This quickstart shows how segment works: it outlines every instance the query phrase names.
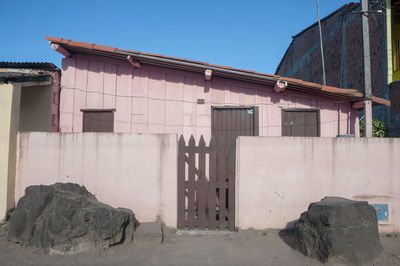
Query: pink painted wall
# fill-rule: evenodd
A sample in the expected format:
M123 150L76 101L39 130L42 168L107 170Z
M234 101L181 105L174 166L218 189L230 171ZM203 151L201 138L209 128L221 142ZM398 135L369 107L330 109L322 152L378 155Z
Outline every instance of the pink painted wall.
M262 230L270 228L281 229L292 224L308 206L312 202L318 201L325 196L339 196L357 200L365 200L371 203L388 204L389 210L388 222L379 222L380 233L400 233L400 227L400 154L400 139L392 138L341 138L267 137L238 137L237 142L236 156L235 201L236 227L240 229L254 228ZM171 227L177 227L177 136L173 134L126 134L104 133L61 133L27 132L18 134L15 201L18 201L28 186L42 184L46 185L58 182L73 182L83 185L101 201L115 207L123 207L132 209L141 223L159 220Z
M211 134L211 106L234 105L259 106L259 136L281 136L281 108L320 108L321 136L328 137L335 137L340 134L359 134L357 111L351 108L349 103L329 98L317 97L313 95L286 91L281 94L277 94L272 91L272 87L215 77L212 81L204 81L204 75L183 71L145 65L140 69L135 69L126 61L93 56L76 55L70 58L63 59L62 68L62 83L60 110L60 132L82 132L82 114L81 109L116 109L114 118L115 122L114 127L114 132L155 133L172 133L183 134L186 138L192 134L198 137L202 134L208 140ZM197 105L197 99L205 99L205 105Z
M16 203L24 194L27 187L33 185L48 185L58 182L71 182L83 185L100 201L115 207L131 208L139 222L149 222L160 221L169 227L176 227L177 211L177 136L170 134L126 134L104 133L63 133L27 132L18 134L18 139L15 194Z
M287 226L292 227L302 212L306 211L310 203L318 201L327 196L337 196L355 200L367 201L371 204L388 204L388 221L379 221L379 229L381 233L393 233L400 232L400 181L399 177L400 169L400 139L396 138L328 138L292 137L239 137L237 141L236 160L236 199L235 203L236 225L239 229L245 229L252 228L261 230L269 228L281 229Z

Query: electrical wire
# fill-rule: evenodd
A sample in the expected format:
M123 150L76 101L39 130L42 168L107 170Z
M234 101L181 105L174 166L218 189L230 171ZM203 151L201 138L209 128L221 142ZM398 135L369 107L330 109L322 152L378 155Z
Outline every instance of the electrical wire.
M66 89L69 90L76 90L80 91L84 93L93 94L100 94L104 96L108 96L122 98L146 99L155 100L161 100L166 102L170 101L174 102L193 103L197 104L197 101L184 100L180 99L170 99L153 97L136 95L126 95L114 93L109 93L94 91L86 91L82 89L78 88L74 88L62 87L62 90ZM280 93L286 97L291 97L312 100L319 104L329 104L350 103L352 100L332 101L319 101L317 98L298 95L289 95L285 91ZM204 104L217 104L236 105L240 105L240 103L215 102L209 101ZM276 105L276 103L266 103L260 102L253 104L260 105ZM254 94L251 96L255 96L264 97L260 95ZM244 94L247 95L249 94ZM280 94L275 94L278 95Z
M294 102L280 103L256 102L247 104L243 106L251 105L258 106L279 106L279 108L287 108L296 107L300 104L313 108L317 107L321 107L321 105L326 105L337 106L329 109L334 109L335 113L339 112L345 115L344 119L337 119L320 121L320 124L336 123L341 122L347 122L350 117L349 111L351 109L349 100L335 101L321 101L317 98L300 95L291 95L285 91L280 94L283 96L279 101L284 100L289 101L294 98ZM88 91L77 88L70 88L63 86L61 90L76 90L85 93L85 101L88 95L93 94L115 97L116 99L120 98L124 98L144 100L148 103L148 100L153 100L167 102L197 105L197 101L180 99L169 99L145 96L110 93L95 91ZM132 131L132 126L152 126L175 127L191 127L211 129L211 126L192 124L174 124L150 122L149 121L143 122L132 121L133 116L143 116L146 114L140 113L130 113L131 121L125 121L116 119L112 120L116 123L120 123L130 125L131 127L130 131ZM237 106L241 104L237 102L225 102L205 101L205 105L213 105L217 106L222 104L225 106ZM282 124L274 125L270 124L268 125L260 125L259 129L276 128L281 128ZM84 116L81 112L69 112L60 110L60 113L68 114L73 116L82 117ZM347 106L347 112L341 112L338 107L345 103ZM304 99L310 102L308 103L303 103L295 102L297 99ZM210 114L197 114L196 117L200 116L211 116L211 112ZM255 96L264 97L259 94L251 94L255 99ZM265 115L262 110L260 113L260 118ZM266 115L268 121L268 112L267 110ZM270 95L274 95L272 91ZM279 94L277 94L278 98Z

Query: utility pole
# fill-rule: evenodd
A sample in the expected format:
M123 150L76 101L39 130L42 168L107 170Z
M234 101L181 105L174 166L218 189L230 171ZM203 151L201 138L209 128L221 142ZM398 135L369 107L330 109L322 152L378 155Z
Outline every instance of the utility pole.
M319 5L319 0L316 0L317 7L318 21L319 26L320 44L321 53L322 71L322 77L323 85L326 85L325 67L324 60L323 43L322 33L320 20Z
M372 137L372 105L371 84L370 51L369 25L368 22L368 0L360 0L361 4L361 18L362 22L363 42L363 54L364 76L364 89L365 87L364 96L364 117L365 131L364 133L365 137Z

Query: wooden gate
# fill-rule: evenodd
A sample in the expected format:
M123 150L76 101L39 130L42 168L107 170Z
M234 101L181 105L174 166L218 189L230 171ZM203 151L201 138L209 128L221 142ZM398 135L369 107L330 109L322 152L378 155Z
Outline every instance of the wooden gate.
M217 142L216 138L211 139L209 146L207 146L202 135L197 147L193 136L192 135L187 146L182 135L179 140L178 161L178 229L206 229L234 230L235 224L235 171L234 167L235 153L231 145L227 145L223 139L219 138Z
M235 173L236 139L239 136L251 136L258 135L258 108L241 106L238 107L231 106L227 107L212 107L211 140L207 147L202 135L197 147L193 135L190 139L187 146L183 137L179 139L178 164L178 229L222 229L234 230L235 226Z

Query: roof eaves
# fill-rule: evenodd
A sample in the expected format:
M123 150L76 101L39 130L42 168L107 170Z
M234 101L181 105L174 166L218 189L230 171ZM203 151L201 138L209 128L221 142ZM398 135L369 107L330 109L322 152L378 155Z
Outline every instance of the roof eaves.
M66 39L50 37L44 37L51 42L60 43L64 43L66 49L77 47L78 52L84 51L86 53L96 54L96 50L100 54L107 54L110 56L118 56L121 60L121 56L126 56L131 55L135 57L139 60L145 61L149 64L153 64L158 63L158 65L179 68L191 71L197 70L196 72L204 71L206 69L211 69L222 77L235 78L241 80L245 80L262 84L275 85L278 80L287 81L288 83L288 89L301 90L305 92L324 95L329 97L344 98L354 101L363 99L363 95L355 90L344 89L328 86L323 86L320 84L308 82L298 79L284 77L277 75L266 74L248 70L238 69L226 66L215 65L204 62L166 56L158 54L145 53L136 51L115 48L115 47L102 46L94 44L67 40ZM385 100L380 98L379 103L387 100Z
M0 83L28 82L31 81L36 82L51 81L51 75L47 74L36 74L28 73L30 74L25 73L11 72L0 72Z
M372 102L376 104L385 105L390 107L391 105L391 104L390 100L388 100L374 96L372 96Z

